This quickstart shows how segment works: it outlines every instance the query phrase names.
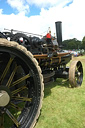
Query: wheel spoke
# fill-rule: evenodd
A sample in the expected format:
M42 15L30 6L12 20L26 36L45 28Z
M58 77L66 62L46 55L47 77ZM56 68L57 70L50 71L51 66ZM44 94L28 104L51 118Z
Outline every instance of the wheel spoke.
M13 91L12 92L11 94L13 95L27 88L26 86L23 86Z
M78 66L77 67L78 71L81 66L82 65L80 65Z
M74 71L79 72L79 67L80 69L81 65L77 65L79 66L76 66L76 70Z
M10 112L7 108L6 113L14 123L18 128L20 125L20 124L16 119Z
M28 73L27 75L17 80L11 84L11 87L16 85L17 84L18 84L26 79L30 77L30 75Z
M6 86L10 87L12 81L17 70L19 66L16 65L12 73L11 74L9 79L6 85Z
M12 95L12 99L24 101L31 101L33 99L31 98L23 97L13 96Z
M77 82L80 83L81 82L80 77L78 75Z
M0 117L0 128L4 128L4 115L3 113Z
M19 110L17 111L21 111L23 109L21 108L16 105L12 103L10 103L10 106L13 108Z
M76 72L75 75L75 77L78 77L78 72Z
M5 69L4 70L2 75L0 79L1 84L2 83L9 69L12 62L14 58L10 58L8 64L7 64Z

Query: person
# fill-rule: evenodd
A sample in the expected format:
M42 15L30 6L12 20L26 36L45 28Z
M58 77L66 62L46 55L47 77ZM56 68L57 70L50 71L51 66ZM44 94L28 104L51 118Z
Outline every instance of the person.
M51 44L52 44L51 31L49 26L49 30L47 34L46 35L46 41L48 45Z

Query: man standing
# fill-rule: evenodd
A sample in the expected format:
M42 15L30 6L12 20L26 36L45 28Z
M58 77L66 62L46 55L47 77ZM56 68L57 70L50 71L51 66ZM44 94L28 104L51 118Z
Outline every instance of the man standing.
M49 30L47 34L46 35L46 41L48 45L51 44L52 44L51 37L51 31L49 26Z

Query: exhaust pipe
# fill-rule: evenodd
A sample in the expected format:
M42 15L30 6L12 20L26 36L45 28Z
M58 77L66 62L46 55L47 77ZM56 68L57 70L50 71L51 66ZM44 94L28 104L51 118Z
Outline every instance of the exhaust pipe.
M62 47L62 22L60 21L56 22L55 21L56 33L57 40L59 47Z

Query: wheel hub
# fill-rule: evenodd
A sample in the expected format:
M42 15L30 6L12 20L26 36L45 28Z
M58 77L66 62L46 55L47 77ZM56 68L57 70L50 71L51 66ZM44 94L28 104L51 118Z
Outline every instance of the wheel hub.
M0 87L0 107L4 107L8 105L10 101L11 97L10 98L10 93L7 87L1 86Z
M80 74L82 73L78 72L78 76L80 76Z

